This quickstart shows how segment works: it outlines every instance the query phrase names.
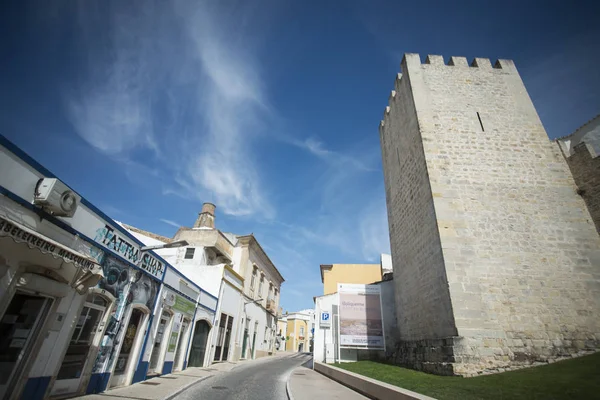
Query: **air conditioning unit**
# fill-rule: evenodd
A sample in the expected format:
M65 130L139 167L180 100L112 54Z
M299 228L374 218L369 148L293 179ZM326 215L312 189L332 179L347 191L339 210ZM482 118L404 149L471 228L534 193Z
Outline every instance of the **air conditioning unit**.
M74 214L81 199L78 195L71 190L63 183L57 179L53 178L43 178L38 181L35 190L33 204L40 206L46 211L56 216L72 217Z

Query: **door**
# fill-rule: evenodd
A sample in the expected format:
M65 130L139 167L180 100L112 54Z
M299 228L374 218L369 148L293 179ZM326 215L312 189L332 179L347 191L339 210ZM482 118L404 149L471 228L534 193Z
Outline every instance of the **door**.
M52 395L76 393L79 389L94 340L96 335L101 335L104 331L98 327L103 318L109 304L107 300L101 296L92 293L87 296L83 309L76 322L76 325L58 373L56 381L52 388Z
M122 344L116 361L116 365L113 373L113 377L111 381L111 387L124 385L127 383L128 375L136 360L134 359L135 345L139 340L139 336L143 334L142 324L145 316L144 312L139 309L134 308L131 313L124 335L122 339Z
M227 316L226 315L222 313L220 317L219 323L218 326L215 350L214 357L214 361L220 361L221 354L222 350L222 344L224 337Z
M234 318L232 316L228 316L226 327L225 336L223 346L222 358L220 359L225 362L228 358L228 354L230 346L230 342L232 333L233 323Z
M305 344L301 343L300 343L298 348L298 352L303 352L303 345Z
M231 339L231 335L233 324L234 318L226 314L222 313L219 323L218 332L214 357L214 361L226 361L228 357L229 346L230 347L229 343Z
M178 340L176 353L175 355L173 367L175 371L179 371L179 370L183 369L183 365L181 364L182 358L185 353L187 346L185 346L185 338L187 338L189 331L188 333L190 323L190 319L183 319L182 325Z
M246 358L246 353L248 341L249 322L250 322L247 318L246 320L244 330L243 342L242 349L241 358Z
M204 320L200 320L196 322L194 333L192 340L192 345L188 365L192 367L203 367L204 359L206 351L207 343L210 327L208 323Z
M166 311L163 311L159 323L150 359L148 375L159 374L161 370L159 367L159 362L161 358L164 359L164 355L165 345L164 347L165 339L165 332L169 324L171 318L171 314Z
M17 291L11 300L0 322L0 398L4 398L10 391L22 372L25 363L51 307L53 299Z
M255 357L255 349L256 339L258 327L258 321L255 322L253 337L251 352L251 356L253 360Z

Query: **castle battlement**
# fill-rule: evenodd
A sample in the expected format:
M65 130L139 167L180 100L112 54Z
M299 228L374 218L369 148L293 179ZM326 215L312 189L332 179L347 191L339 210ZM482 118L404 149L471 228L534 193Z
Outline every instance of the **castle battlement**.
M497 59L493 65L489 58L483 58L475 57L469 64L466 57L458 56L451 56L446 63L443 56L430 54L426 56L425 62L421 62L421 56L417 53L405 53L401 63L401 69L405 74L412 68L418 67L427 68L433 67L438 68L456 68L464 72L465 70L476 71L483 71L503 73L518 73L513 61L505 59ZM396 93L401 92L401 88L403 73L398 73L395 78L394 87L388 98L388 105L384 108L383 118L379 124L380 135L383 134L383 129L386 124L386 119L392 110L392 105L396 98Z
M425 62L421 65L445 66L469 68L492 69L499 69L511 71L517 70L515 69L513 60L497 59L493 65L489 58L483 58L475 57L469 64L466 57L456 56L449 57L448 62L444 62L444 57L440 55L427 55ZM406 53L401 64L404 65L407 58L421 60L420 55L416 53Z

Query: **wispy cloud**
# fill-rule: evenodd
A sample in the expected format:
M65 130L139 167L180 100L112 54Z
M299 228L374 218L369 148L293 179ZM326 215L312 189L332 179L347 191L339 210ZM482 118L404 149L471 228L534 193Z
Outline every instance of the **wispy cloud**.
M367 210L362 214L360 224L360 230L362 242L362 253L364 258L372 262L378 261L382 253L390 254L389 233L386 203L383 194L383 188L378 192L382 194L376 197L371 203Z
M161 217L160 221L166 224L173 226L177 228L180 228L182 225L174 221L167 219L162 219Z
M368 172L376 171L376 169L370 166L362 160L357 157L353 157L342 152L335 151L326 148L323 142L313 137L309 137L303 140L299 140L294 138L288 138L284 136L279 138L279 139L292 145L307 151L335 168L340 168L351 167L359 171Z
M146 80L150 77L149 64L144 61L151 55L151 47L147 40L139 40L135 32L143 29L142 21L126 9L108 15L98 14L86 4L79 8L79 28L81 33L82 45L87 46L96 38L96 30L102 25L109 24L111 28L104 37L109 44L111 61L103 62L95 57L106 57L106 54L97 54L88 60L88 78L81 81L79 87L71 88L67 92L66 104L69 117L78 134L91 145L102 152L112 155L123 155L136 148L158 149L154 140L151 111L151 101Z
M214 201L226 215L260 215L271 219L276 211L264 194L267 190L260 180L256 162L252 155L253 142L270 110L265 97L259 69L248 43L249 32L242 29L231 30L223 19L231 10L218 10L205 2L154 3L140 8L119 1L105 11L96 9L88 2L80 4L78 27L83 31L81 49L87 51L87 72L77 86L66 89L65 102L69 117L77 133L97 150L126 162L136 159L158 161L167 173L155 178L164 180L165 192L173 192L191 199Z

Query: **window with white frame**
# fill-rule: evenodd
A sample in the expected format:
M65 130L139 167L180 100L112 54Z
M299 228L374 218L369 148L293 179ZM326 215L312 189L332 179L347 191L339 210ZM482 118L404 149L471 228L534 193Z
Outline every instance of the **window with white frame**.
M304 337L304 328L302 325L300 328L300 336L303 337Z

